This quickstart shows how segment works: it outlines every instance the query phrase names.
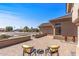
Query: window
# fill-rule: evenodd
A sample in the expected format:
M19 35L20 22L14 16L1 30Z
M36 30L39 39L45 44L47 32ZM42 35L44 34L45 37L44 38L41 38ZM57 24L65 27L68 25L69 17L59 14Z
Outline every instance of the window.
M56 25L55 23L55 31L56 35L61 35L61 23L57 23Z
M47 33L51 33L51 29L46 29L45 32Z
M51 33L51 30L49 29L46 31L49 33Z

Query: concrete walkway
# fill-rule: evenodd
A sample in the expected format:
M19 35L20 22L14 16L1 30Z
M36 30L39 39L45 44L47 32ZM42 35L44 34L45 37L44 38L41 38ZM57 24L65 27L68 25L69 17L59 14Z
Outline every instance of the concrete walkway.
M40 49L38 48L42 49L46 49L48 45L49 46L55 44L61 45L60 46L59 51L59 55L62 56L68 56L75 55L76 48L76 44L74 43L67 42L63 42L57 39L53 39L53 37L51 36L44 36L46 37L38 38L33 38L33 36L31 41L29 41L18 44L7 47L0 49L0 55L3 56L22 56L22 51L23 53L22 46L23 45L29 45L33 46L37 49Z

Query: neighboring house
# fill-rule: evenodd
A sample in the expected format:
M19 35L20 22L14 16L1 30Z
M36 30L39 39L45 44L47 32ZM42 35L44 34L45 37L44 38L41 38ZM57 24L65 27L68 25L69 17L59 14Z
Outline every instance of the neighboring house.
M53 28L50 23L44 23L39 26L41 32L44 33L49 34L53 34Z

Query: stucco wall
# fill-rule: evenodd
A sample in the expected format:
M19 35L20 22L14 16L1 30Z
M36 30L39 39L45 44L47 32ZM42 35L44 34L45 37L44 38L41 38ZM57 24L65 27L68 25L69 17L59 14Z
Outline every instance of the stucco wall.
M78 25L77 27L77 31L78 35L77 33L78 39L77 37L78 40L76 48L76 56L79 56L79 3L74 3L73 9L71 10L73 10L72 13L72 22L74 23L78 22L77 25Z
M27 41L31 39L30 36L23 36L19 37L15 37L13 38L0 40L0 48L12 45L26 41Z
M40 29L43 33L52 34L53 34L53 30L52 26L47 26L45 27L41 27ZM51 30L50 31L50 32L47 31Z
M74 5L72 9L72 22L75 23L73 22L77 21L77 19L79 16L79 11L78 13L79 7L79 3L74 3Z
M73 36L73 35L77 36L77 26L76 25L71 22L73 21L68 21L60 23L62 24L61 29L62 30L61 33L62 35L66 35Z

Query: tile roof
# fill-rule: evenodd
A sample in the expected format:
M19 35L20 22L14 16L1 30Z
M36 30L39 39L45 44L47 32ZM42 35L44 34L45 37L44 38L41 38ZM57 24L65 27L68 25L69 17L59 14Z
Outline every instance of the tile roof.
M38 27L45 26L51 26L51 24L49 23L43 23Z
M67 20L65 21L70 20L71 20L72 16L71 14L66 14L68 15L63 16L50 20L50 22L57 21L62 21ZM68 19L69 18L71 19Z

